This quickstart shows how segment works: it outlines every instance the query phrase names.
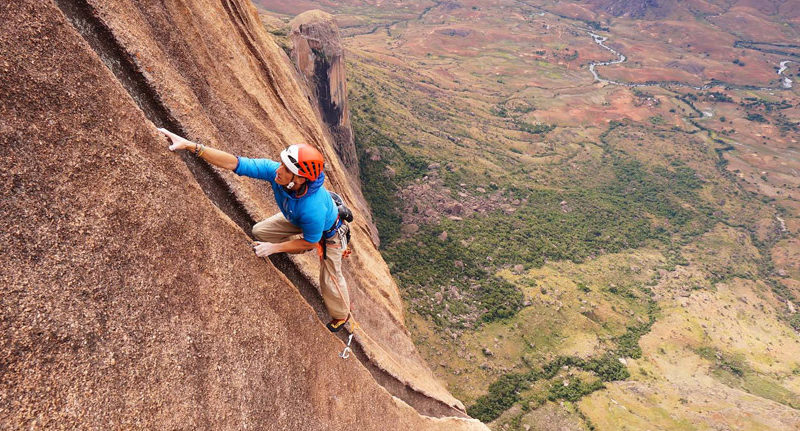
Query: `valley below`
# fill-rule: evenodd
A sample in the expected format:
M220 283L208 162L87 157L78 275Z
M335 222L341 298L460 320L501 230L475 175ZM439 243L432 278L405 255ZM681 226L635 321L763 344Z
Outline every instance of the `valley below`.
M800 73L796 41L800 39L800 10L779 2L675 2L642 11L631 2L514 1L301 1L258 0L266 27L285 48L288 19L310 8L335 14L345 44L350 108L363 190L380 233L381 250L403 295L406 322L417 346L437 376L472 415L497 430L798 430L800 421L800 93L795 83Z

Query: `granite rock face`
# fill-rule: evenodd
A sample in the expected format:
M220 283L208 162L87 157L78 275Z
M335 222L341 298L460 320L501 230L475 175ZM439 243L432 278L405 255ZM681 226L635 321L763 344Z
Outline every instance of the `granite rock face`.
M335 18L328 13L318 10L311 10L300 14L291 21L292 60L312 94L321 118L330 131L336 153L350 174L351 187L360 191L360 170L349 113L344 52ZM378 233L370 217L371 237L375 244L379 245ZM361 199L358 204L367 209L366 201ZM370 211L363 211L368 216Z
M437 381L415 349L404 326L398 292L362 221L354 225L354 255L346 265L357 322L355 357L339 359L343 341L327 332L315 284L315 257L256 259L250 247L249 224L277 211L266 184L215 170L187 155L171 154L156 127L167 127L194 140L241 155L273 157L288 143L302 141L320 148L328 159L328 187L356 200L343 168L281 49L269 40L248 1L21 0L0 3L0 183L1 251L0 304L0 429L249 429L285 430L384 429L478 430L486 427L462 414L463 406Z
M347 169L357 177L359 170L349 115L344 54L337 25L333 16L322 11L314 10L302 13L291 21L291 37L293 45L292 59L317 100L323 120L331 128L337 153Z

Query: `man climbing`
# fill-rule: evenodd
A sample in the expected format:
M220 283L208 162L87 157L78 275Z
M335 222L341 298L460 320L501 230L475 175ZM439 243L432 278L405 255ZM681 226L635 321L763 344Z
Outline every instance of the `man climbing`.
M270 182L280 212L254 225L251 232L257 240L254 244L254 250L257 256L264 257L277 253L301 253L320 247L321 258L319 283L325 305L332 319L326 326L331 332L338 332L350 318L350 301L346 283L341 270L342 255L347 245L346 233L347 227L339 214L338 206L342 205L341 198L336 203L333 197L323 186L325 176L323 172L324 162L322 154L312 146L304 144L292 145L280 153L280 162L267 159L254 159L236 156L229 153L187 140L165 129L158 129L170 139L169 151L190 150L197 156L218 167L230 170L237 174ZM289 238L302 233L300 238Z

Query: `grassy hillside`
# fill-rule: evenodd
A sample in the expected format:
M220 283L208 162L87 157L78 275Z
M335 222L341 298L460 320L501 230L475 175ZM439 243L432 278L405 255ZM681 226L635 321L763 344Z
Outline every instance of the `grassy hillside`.
M800 104L796 87L782 89L782 78L799 74L797 63L776 74L781 55L734 46L738 29L726 10L678 11L659 21L617 19L569 2L500 2L492 5L465 1L419 5L418 14L398 18L384 27L352 24L373 12L354 4L339 11L348 24L348 87L364 188L381 232L383 252L406 299L408 324L422 352L472 414L497 429L679 429L797 429L800 423L800 318L796 309L800 295L800 181L797 138ZM596 83L588 64L617 58L588 35L589 30L610 37L606 45L626 55L627 63L595 67L601 77L622 82ZM741 6L736 12L782 28L777 38L798 38L792 23ZM626 82L660 84L643 87L624 86Z

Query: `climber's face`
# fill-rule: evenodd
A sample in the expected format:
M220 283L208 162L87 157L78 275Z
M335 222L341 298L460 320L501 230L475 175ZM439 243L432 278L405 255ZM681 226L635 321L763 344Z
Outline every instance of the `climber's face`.
M306 178L295 175L283 164L277 169L275 181L280 185L287 186L290 182L294 182L296 186L302 185L306 180Z

